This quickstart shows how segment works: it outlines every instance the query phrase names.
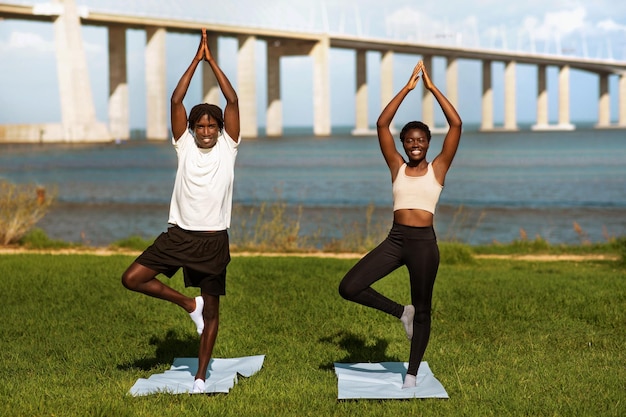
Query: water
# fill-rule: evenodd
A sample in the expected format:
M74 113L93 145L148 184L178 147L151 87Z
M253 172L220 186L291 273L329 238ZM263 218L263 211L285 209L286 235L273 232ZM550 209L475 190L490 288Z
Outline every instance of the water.
M440 239L455 239L474 244L514 241L524 234L531 240L538 236L552 243L604 242L609 238L626 235L626 133L622 130L597 130L580 128L573 132L480 133L467 127L437 208L436 229ZM170 144L133 140L122 144L74 145L0 145L0 177L17 183L34 182L56 192L57 204L39 224L52 238L95 245L105 245L133 234L152 238L165 228L176 163L175 153ZM236 169L233 225L237 225L252 206L279 201L287 202L293 215L301 208L301 234L315 234L322 242L343 237L356 227L365 227L368 206L372 209L371 222L383 231L389 228L392 218L390 176L374 137L351 137L346 129L338 129L328 138L314 137L309 130L293 129L282 138L263 138L244 141L240 148ZM428 159L432 159L440 148L443 136L434 135Z

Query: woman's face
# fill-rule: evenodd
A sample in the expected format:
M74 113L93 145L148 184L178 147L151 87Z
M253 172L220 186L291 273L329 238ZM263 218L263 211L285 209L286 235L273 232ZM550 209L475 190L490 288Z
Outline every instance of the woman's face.
M219 127L217 121L212 117L205 114L197 121L193 129L193 133L196 143L199 148L208 149L214 147L217 142L217 139L219 135Z
M427 151L429 147L429 141L426 132L420 129L412 129L407 131L402 142L405 151L410 161L419 161L425 158Z

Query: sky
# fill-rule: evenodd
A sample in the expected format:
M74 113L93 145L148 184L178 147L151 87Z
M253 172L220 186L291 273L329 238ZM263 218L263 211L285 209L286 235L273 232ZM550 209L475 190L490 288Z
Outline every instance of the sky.
M407 0L311 0L304 2L289 0L246 0L214 2L207 12L206 0L190 0L186 2L135 0L77 0L77 5L133 14L138 13L213 23L344 34L437 44L569 55L626 61L626 2L622 0L597 0L593 2L573 0L526 0L520 3L497 0L459 0L437 1ZM0 19L0 124L58 122L61 120L52 24ZM311 126L313 121L312 72L311 60L307 57L288 57L281 60L283 115L284 126ZM331 121L332 126L354 126L355 56L353 51L332 48L330 55ZM108 80L107 39L106 29L86 26L82 32L98 120L107 121ZM132 128L145 128L144 31L130 29L127 33L127 58L130 101L130 122ZM573 69L570 73L570 113L572 122L596 122L598 113L598 76ZM466 123L480 123L481 70L479 61L459 60L459 112ZM167 92L171 92L195 53L199 37L169 33L166 40L167 58ZM516 104L519 123L533 123L536 117L536 66L518 65ZM369 93L368 114L369 123L372 127L381 109L379 77L380 54L371 51L367 56ZM265 43L259 40L256 45L257 69L257 112L260 125L265 124ZM220 37L218 62L236 88L236 40ZM494 124L503 123L503 63L493 63ZM420 57L396 54L394 61L394 90L400 90ZM419 119L421 114L421 92L406 98L396 117L409 120ZM557 120L557 69L549 67L548 72L549 121ZM435 84L445 93L445 59L435 57L429 72ZM610 76L611 120L617 121L617 76ZM201 100L199 77L195 77L185 101L190 106ZM11 0L3 3L30 4L47 2ZM443 120L441 112L435 111L437 123Z

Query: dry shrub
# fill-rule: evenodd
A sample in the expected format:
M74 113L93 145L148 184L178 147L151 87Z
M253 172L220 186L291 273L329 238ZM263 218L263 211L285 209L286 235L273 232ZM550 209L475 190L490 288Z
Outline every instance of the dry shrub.
M247 213L243 213L240 218L241 223L231 229L232 242L238 242L237 249L242 250L282 251L286 252L305 249L306 239L300 235L300 221L303 210L301 206L297 207L292 211L285 201L277 201L269 204L263 202L257 207L252 207Z
M588 236L588 235L576 221L574 221L573 224L574 231L576 232L580 239L582 244L590 244L591 242Z
M41 186L30 184L14 184L5 180L0 180L0 244L6 245L17 242L24 235L40 220L44 217L52 203L53 199L51 195Z
M528 239L527 233L524 228L520 228L520 240L523 241L527 241Z

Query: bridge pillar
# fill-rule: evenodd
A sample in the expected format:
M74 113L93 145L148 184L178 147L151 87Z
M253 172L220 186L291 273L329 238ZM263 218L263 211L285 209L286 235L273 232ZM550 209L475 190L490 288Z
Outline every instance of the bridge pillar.
M536 124L532 126L532 130L544 130L548 128L549 123L548 98L546 77L547 65L538 65L537 70L537 107Z
M356 52L356 95L355 99L356 111L355 129L351 133L357 135L367 134L369 132L368 117L368 96L367 73L366 50L358 49Z
M493 122L493 97L491 67L491 61L487 60L482 60L482 105L481 130L493 130L494 125Z
M609 127L611 123L610 120L610 100L608 78L608 74L599 74L599 85L598 118L598 122L596 127L603 128Z
M220 102L221 94L217 80L210 67L208 64L202 66L202 92L203 102L218 105ZM217 59L219 52L217 34L212 36L208 36L207 42L212 55ZM206 64L206 61L202 62Z
M394 54L393 51L386 51L382 53L380 68L380 83L381 105L381 110L394 98L393 79L393 58ZM391 132L394 132L393 119L390 128Z
M60 3L64 6L63 11L54 21L53 25L54 29L57 64L62 121L60 139L66 141L102 141L111 139L109 132L104 124L97 122L96 117L86 58L81 32L81 26L77 8L74 0L55 0L55 3Z
M558 128L568 130L572 130L576 127L570 123L569 90L569 65L560 66L558 79L559 83L559 105L558 122L559 120Z
M448 56L446 65L446 96L452 105L456 108L458 108L458 61L456 57L452 56ZM445 126L443 127L432 129L433 133L444 133L448 131L448 125L446 120L445 122Z
M280 80L281 76L280 67L280 59L281 53L280 48L276 45L267 44L267 99L266 122L266 135L273 137L281 136L283 132L282 107Z
M451 104L456 108L458 108L458 61L456 57L451 56L447 58L446 75L446 96Z
M146 138L153 140L166 140L171 136L168 128L169 120L167 113L166 68L166 48L165 43L166 33L166 29L161 27L146 27L146 34L145 64L146 80Z
M237 92L239 100L239 107L241 114L241 137L254 138L258 137L257 107L256 100L256 65L255 58L256 36L251 36L243 35L238 37L239 45L237 60Z
M315 44L311 50L310 55L313 59L313 89L314 111L314 134L318 136L327 136L331 134L330 115L330 92L329 69L329 59L330 41L328 37L324 37Z
M426 124L431 130L435 128L434 123L435 122L434 115L434 111L433 104L434 102L432 93L428 89L424 88L422 90L422 122ZM432 62L433 60L431 55L423 55L422 60L426 68L429 73L429 75L433 73L432 66Z
M618 119L618 127L626 127L626 72L622 72L619 76L619 80L618 82L619 86L618 97L618 107L619 105L618 112L619 112Z
M109 75L109 99L108 106L109 128L111 135L114 139L128 140L130 136L129 113L129 97L127 75L126 48L126 28L121 26L108 26L108 33Z
M518 129L516 118L516 61L508 61L505 66L504 95L505 93L504 102L504 129L506 130L513 131Z

